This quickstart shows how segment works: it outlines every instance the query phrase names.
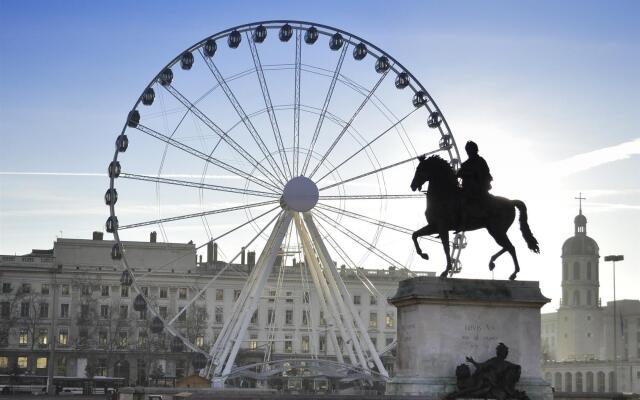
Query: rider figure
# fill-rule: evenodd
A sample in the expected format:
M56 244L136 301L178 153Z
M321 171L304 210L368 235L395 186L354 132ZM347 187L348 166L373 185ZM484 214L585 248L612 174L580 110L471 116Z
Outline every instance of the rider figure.
M478 153L478 147L476 143L472 141L468 141L465 146L468 158L461 166L456 176L462 179L462 203L460 223L460 230L464 230L469 215L479 215L484 211L489 194L488 191L492 188L491 183L493 179L486 161Z

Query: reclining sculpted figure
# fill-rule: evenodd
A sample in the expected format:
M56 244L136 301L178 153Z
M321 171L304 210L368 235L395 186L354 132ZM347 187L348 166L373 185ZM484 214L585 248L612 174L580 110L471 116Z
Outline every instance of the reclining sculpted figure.
M515 385L519 380L521 372L521 366L505 360L508 354L508 347L501 342L496 349L496 356L484 362L476 362L471 356L465 359L472 364L476 369L472 375L468 364L460 364L456 369L457 386L458 390L451 393L446 396L446 400L451 400L461 398L490 398L500 400L514 399L521 400L528 400L526 393L515 389Z

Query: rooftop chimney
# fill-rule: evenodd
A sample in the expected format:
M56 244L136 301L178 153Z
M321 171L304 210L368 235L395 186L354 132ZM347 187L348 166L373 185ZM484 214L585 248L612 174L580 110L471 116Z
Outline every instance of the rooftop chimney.
M249 251L247 254L247 262L249 271L253 271L252 270L255 265L255 258L256 254L255 251Z
M218 247L217 243L214 242L213 245L213 262L214 264L217 263L218 259Z
M152 231L150 234L150 243L156 243L157 239L157 235L156 231Z
M94 231L92 236L92 240L103 240L103 232L99 231Z
M242 247L241 250L241 265L245 265L245 247Z
M211 264L213 261L213 242L209 241L207 244L207 257L206 259L208 264Z

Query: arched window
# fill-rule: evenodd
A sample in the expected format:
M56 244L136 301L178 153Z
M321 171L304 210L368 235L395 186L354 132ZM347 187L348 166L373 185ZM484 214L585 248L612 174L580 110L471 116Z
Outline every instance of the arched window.
M573 294L573 305L578 306L580 305L580 292L577 290L575 290Z
M592 393L594 390L594 376L593 372L590 371L586 373L586 392Z
M609 381L609 392L616 392L617 390L617 386L615 378L615 375L613 371L612 371L608 373Z
M565 383L565 392L571 392L573 391L572 384L572 374L568 372L566 372L564 377Z
M583 376L581 372L577 372L575 377L576 379L576 392L583 392Z
M575 280L579 280L580 278L580 266L579 262L575 261L573 265L573 279Z
M587 290L587 294L586 303L588 305L592 305L592 294L591 290Z
M562 385L562 375L560 372L556 372L554 378L554 386L557 391L562 391L563 386Z
M597 391L600 393L604 393L605 391L605 373L601 371L600 370L597 374Z
M568 267L568 263L565 262L563 265L563 274L562 278L563 280L567 280L569 278Z
M588 262L587 265L587 280L592 280L592 266L591 262Z

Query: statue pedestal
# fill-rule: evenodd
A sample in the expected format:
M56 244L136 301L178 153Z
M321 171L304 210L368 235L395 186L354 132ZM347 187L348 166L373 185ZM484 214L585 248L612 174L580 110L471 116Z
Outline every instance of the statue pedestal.
M551 386L543 380L541 373L540 308L550 300L541 294L538 282L530 281L479 280L467 279L442 279L435 277L419 277L400 281L397 293L388 302L397 307L397 345L395 377L388 383L386 393L390 395L418 395L430 400L440 400L457 389L455 373L457 365L468 362L464 359L469 356L479 363L496 356L496 347L501 341L510 349L506 360L521 366L521 378L515 388L525 391L531 400L553 400ZM473 373L474 368L468 363Z

